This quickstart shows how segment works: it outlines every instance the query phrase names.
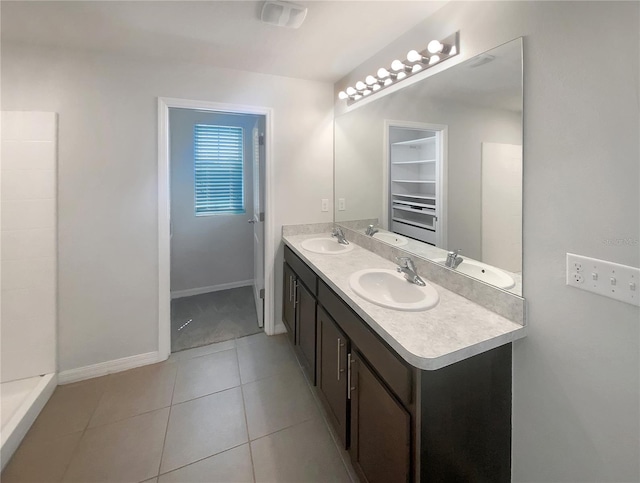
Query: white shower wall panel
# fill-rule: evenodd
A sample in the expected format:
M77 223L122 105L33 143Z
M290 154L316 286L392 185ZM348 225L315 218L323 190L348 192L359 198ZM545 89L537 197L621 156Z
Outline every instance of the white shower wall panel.
M56 350L57 236L57 181L57 117L55 113L39 112L2 112L0 173L1 177L1 256L1 381L3 382L56 372Z

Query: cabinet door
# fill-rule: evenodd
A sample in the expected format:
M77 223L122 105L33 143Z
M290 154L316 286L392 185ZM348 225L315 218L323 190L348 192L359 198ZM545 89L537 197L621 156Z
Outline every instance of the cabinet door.
M303 284L298 283L297 288L297 339L298 351L303 366L306 370L313 384L316 383L315 375L316 369L316 302L315 298Z
M294 344L296 335L295 333L296 325L295 294L296 278L295 274L287 263L284 263L283 272L283 321L287 329L289 337Z
M330 417L346 449L347 443L347 357L348 341L340 329L325 311L319 306L317 319L318 327L318 384Z
M351 398L351 413L350 452L352 462L361 479L367 482L408 482L410 478L410 415L393 397L369 368L356 350L349 355L351 387L349 391Z

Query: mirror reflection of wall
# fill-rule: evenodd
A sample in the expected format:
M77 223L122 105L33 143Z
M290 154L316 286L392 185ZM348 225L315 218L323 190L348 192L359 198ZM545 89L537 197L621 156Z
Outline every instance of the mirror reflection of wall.
M450 250L459 249L466 260L458 269L466 273L472 260L482 262L507 273L514 281L514 286L502 285L484 276L492 268L480 269L478 278L521 295L522 243L522 73L521 40L518 39L348 112L335 120L335 220L353 228L377 221L380 227L407 237L407 243L401 248L415 255L440 261ZM441 161L434 152L423 157L417 144L393 144L417 138L420 130L429 138L428 126L436 126L440 137ZM430 236L423 236L416 229L431 219ZM419 196L433 195L433 199L393 196L398 193ZM393 164L413 160L426 162L413 164Z

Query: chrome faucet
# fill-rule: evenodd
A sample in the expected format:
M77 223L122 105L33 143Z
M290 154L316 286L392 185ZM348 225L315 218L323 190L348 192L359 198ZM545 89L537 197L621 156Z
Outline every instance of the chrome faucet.
M349 243L344 234L344 233L340 227L334 227L331 234L332 237L336 237L339 244L346 245L350 244Z
M369 236L374 237L372 236L380 230L377 228L372 224L370 226L369 224L365 232L366 235Z
M447 258L445 265L450 268L455 269L462 263L464 259L458 255L461 251L461 249L457 249L457 250L449 252Z
M398 264L397 271L400 273L404 273L405 278L410 282L420 286L425 286L426 284L418 274L414 263L412 259L408 257L397 257Z

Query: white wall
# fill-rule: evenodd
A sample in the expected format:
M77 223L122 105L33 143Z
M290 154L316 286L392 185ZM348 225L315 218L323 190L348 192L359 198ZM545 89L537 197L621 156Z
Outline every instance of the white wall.
M194 65L166 64L143 60L21 47L2 42L2 109L46 109L59 114L59 369L67 370L138 354L157 351L158 345L157 96L271 107L274 111L273 169L276 182L273 197L275 228L273 241L279 251L275 264L276 322L281 320L282 249L280 243L282 225L309 222L331 222L332 214L320 212L320 199L332 197L332 88L329 84Z
M56 295L57 284L56 243L56 141L57 133L56 114L51 112L2 112L1 173L2 182L1 263L2 293L1 339L1 381L4 382L56 372L56 318L57 314Z
M639 481L639 422L640 314L638 308L565 286L565 253L569 251L635 266L640 266L639 130L639 2L451 2L353 71L349 77L335 85L336 92L413 48L422 49L430 38L441 38L454 31L461 31L461 61L516 37L524 35L524 294L528 302L529 336L514 345L513 474L515 481L574 482ZM630 239L630 243L616 243L616 239Z
M247 222L253 213L253 149L252 130L257 121L257 116L228 115L185 109L170 109L171 223L172 227L171 246L171 294L198 289L206 290L253 280L253 226ZM194 124L209 124L241 127L243 131L245 213L204 216L195 216Z

